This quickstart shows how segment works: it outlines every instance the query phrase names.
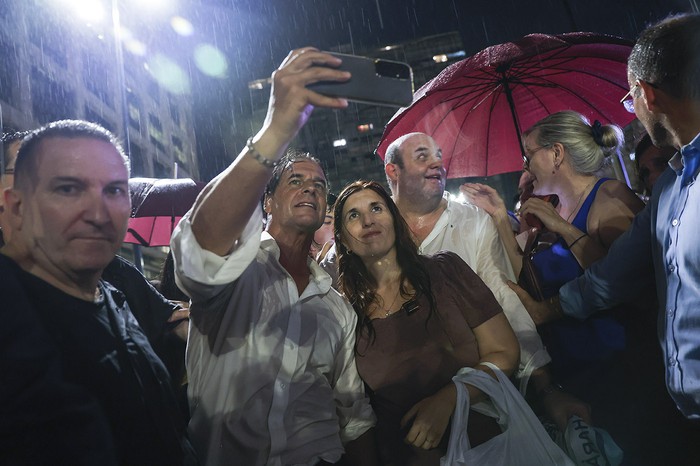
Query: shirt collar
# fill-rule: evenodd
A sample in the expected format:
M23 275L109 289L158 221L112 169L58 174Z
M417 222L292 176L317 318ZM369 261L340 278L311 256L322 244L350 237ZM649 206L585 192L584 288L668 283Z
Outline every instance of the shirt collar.
M332 279L329 274L318 265L314 259L309 256L307 261L311 274L311 280L317 285L320 294L325 294L330 290L332 283ZM279 248L274 238L266 231L261 232L261 248L269 253L279 260L280 254Z
M689 143L681 148L668 162L669 166L675 171L678 176L682 176L683 168L686 164L685 160L688 160L693 158L700 157L700 132L694 139Z

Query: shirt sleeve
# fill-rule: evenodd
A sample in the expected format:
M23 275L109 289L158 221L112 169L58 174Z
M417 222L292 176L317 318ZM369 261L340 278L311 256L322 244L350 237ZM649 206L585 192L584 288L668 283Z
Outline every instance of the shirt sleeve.
M545 349L536 328L534 322L513 290L508 287L506 280L516 281L513 272L507 258L506 253L495 226L489 216L485 214L485 218L478 233L480 239L477 260L477 267L475 271L491 290L502 308L516 336L520 346L520 362L516 377L527 381L532 371L549 363L551 358Z
M376 419L368 398L365 393L364 384L357 371L355 360L355 328L357 319L354 312L344 300L340 305L347 307L347 311L352 317L344 328L344 340L335 358L335 365L336 369L333 388L337 412L340 423L340 437L343 445L359 437L376 424Z
M255 258L260 246L262 227L262 214L260 210L256 209L247 224L233 251L228 256L220 256L203 248L198 242L192 230L191 219L191 211L184 216L174 231L171 243L171 248L174 260L176 284L195 302L209 299L220 293L226 286L238 279Z
M647 205L635 218L629 229L614 241L605 257L592 265L581 276L562 286L559 292L561 307L565 314L580 319L584 319L601 310L608 309L618 304L632 300L638 295L639 290L655 287L652 250L651 206Z

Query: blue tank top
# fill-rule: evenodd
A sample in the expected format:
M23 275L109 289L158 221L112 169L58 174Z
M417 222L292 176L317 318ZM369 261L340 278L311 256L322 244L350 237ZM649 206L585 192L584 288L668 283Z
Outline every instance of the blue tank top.
M545 299L558 294L559 288L568 282L583 274L583 270L574 255L569 249L562 237L550 247L535 254L533 258L533 263L540 276ZM600 185L609 179L602 178L598 180L584 202L571 224L586 234L587 232L587 217Z
M612 316L602 314L582 321L572 318L566 318L540 327L541 337L552 358L552 369L556 376L562 378L581 370L590 364L606 359L614 352L625 348L625 336L624 327ZM546 298L557 295L561 286L583 274L583 270L563 239L561 238L549 248L539 252L533 258L533 262L540 275L544 293ZM587 234L587 219L593 202L600 186L609 179L603 178L598 180L584 202L572 223L576 228Z

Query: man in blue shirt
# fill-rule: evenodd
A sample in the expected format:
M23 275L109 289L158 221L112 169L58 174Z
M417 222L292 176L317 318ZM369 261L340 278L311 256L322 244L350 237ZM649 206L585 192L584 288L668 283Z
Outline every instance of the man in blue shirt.
M600 310L631 301L644 289L656 285L660 308L658 332L664 358L667 388L678 408L685 417L692 420L700 420L700 242L697 238L700 221L700 183L696 184L700 157L700 14L686 14L667 18L642 32L630 55L628 63L629 92L621 102L634 111L657 147L672 147L679 151L669 162L670 170L666 170L656 183L650 202L630 227L611 247L606 257L586 270L584 275L561 288L558 300L536 303L522 289L516 289L537 324L556 318L559 313L583 319Z

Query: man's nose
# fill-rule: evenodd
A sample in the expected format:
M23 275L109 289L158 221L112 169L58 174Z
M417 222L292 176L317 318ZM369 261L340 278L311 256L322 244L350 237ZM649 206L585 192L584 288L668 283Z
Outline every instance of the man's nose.
M110 219L109 211L107 201L101 193L91 193L86 195L84 201L84 213L83 218L87 221L96 225L102 225L108 223Z
M435 168L439 169L443 167L443 161L441 157L437 156L437 154L432 154L429 163L430 168Z
M302 192L307 193L315 194L318 192L318 188L315 183L316 182L310 181L309 182L305 182L302 187Z

